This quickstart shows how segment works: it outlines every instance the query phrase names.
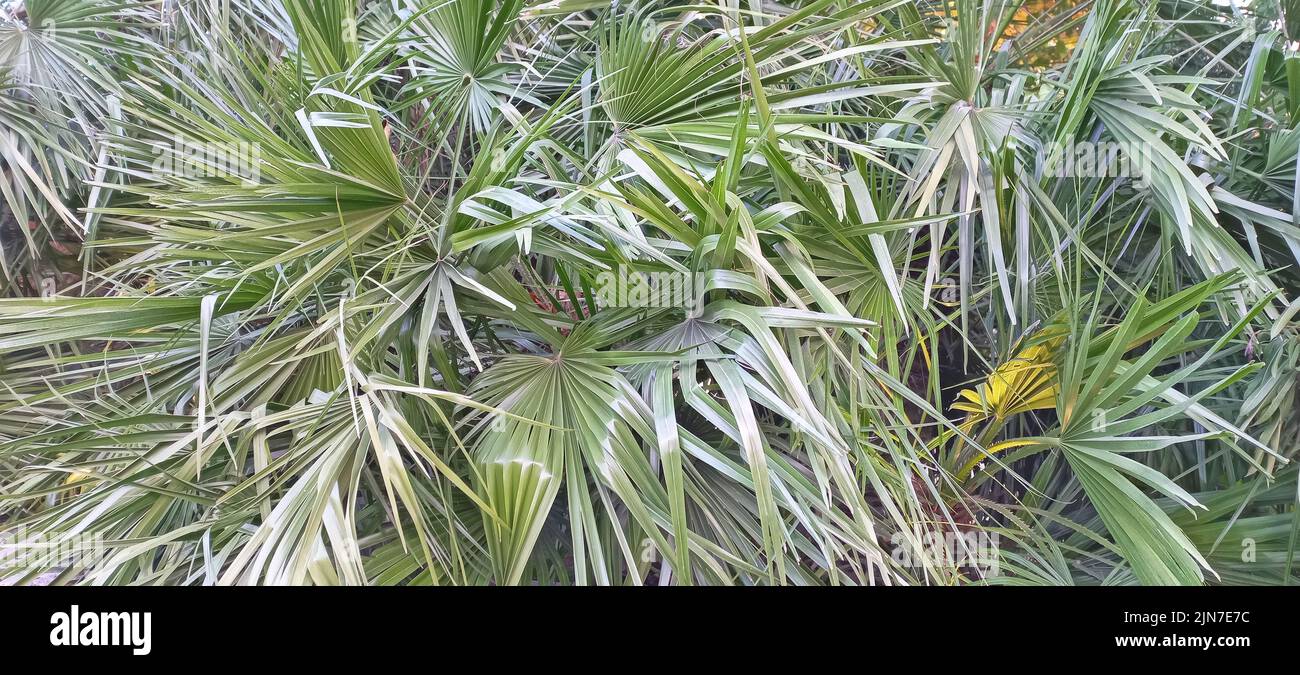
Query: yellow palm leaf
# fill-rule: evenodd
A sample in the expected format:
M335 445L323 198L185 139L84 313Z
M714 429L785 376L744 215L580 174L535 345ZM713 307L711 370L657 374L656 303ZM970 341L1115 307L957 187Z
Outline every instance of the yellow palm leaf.
M1054 408L1058 390L1057 373L1053 357L1062 342L1061 337L1039 342L1024 349L1013 358L1001 364L975 389L964 389L958 393L958 400L951 407L968 413L967 424L972 424L991 418L1001 421L1013 415L1033 410Z

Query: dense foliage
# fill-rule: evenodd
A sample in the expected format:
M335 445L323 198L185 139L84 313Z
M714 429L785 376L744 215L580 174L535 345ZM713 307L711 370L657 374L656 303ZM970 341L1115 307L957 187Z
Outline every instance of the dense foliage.
M1296 13L1277 0L1217 4L1200 0L641 2L590 0L30 0L0 3L0 526L10 541L79 542L70 556L29 556L0 570L9 583L160 584L1282 584L1297 578L1300 322L1300 64Z

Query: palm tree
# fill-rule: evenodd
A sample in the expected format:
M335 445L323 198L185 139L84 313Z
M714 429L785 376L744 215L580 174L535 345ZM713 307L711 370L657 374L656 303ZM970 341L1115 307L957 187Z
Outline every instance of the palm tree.
M1285 584L1297 578L1297 478L1300 315L1300 68L1294 23L1277 0L1221 5L1196 0L660 2L477 0L30 0L0 4L0 294L0 529L7 540L66 544L60 555L27 555L7 566L5 583L116 584L581 584L622 585Z

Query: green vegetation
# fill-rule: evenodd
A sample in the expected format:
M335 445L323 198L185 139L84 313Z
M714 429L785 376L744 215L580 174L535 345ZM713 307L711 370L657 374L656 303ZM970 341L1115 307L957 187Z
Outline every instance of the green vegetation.
M1216 4L1194 0L986 1L812 0L713 3L491 0L32 0L0 4L0 529L10 538L80 543L73 556L26 558L0 570L9 581L96 584L595 584L628 585L1286 584L1298 578L1297 381L1300 364L1300 62L1295 21L1276 0Z

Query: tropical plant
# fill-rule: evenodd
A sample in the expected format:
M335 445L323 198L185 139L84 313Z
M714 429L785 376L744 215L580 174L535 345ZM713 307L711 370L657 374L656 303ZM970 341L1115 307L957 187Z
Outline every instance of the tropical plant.
M0 4L0 542L69 544L62 555L16 556L0 569L5 584L581 584L622 585L1287 584L1298 578L1297 382L1300 371L1300 34L1279 0L1218 4L1197 0L801 0L765 3L553 0L26 0Z

